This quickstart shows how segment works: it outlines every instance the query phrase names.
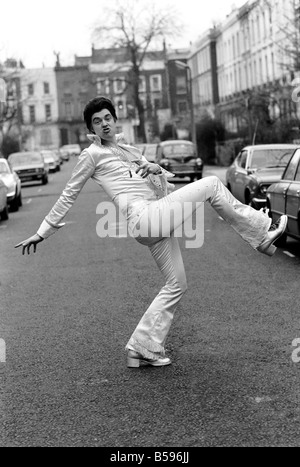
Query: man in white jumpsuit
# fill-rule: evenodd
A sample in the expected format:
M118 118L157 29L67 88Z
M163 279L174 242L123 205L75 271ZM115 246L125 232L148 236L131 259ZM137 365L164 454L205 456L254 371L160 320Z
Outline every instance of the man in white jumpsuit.
M206 177L173 192L167 178L173 176L156 164L148 162L137 149L122 142L122 138L116 134L117 116L112 102L103 96L90 100L84 111L84 117L87 127L91 133L88 137L93 142L88 148L83 150L69 181L58 200L43 221L36 234L16 245L29 254L32 245L35 253L37 244L48 238L64 225L62 221L72 206L87 180L91 178L101 186L124 215L133 234L140 243L147 246L164 277L166 283L144 314L126 346L127 352L127 366L133 368L143 365L158 366L170 365L171 361L165 354L165 344L177 305L187 289L185 271L178 242L174 235L174 231L184 220L181 212L176 212L189 202L192 206L209 200L211 205L226 222L252 247L262 253L272 256L277 248L273 244L285 230L287 223L287 216L282 216L276 224L271 226L271 219L264 213L243 204L237 201L217 177ZM154 236L150 235L153 227L156 232Z

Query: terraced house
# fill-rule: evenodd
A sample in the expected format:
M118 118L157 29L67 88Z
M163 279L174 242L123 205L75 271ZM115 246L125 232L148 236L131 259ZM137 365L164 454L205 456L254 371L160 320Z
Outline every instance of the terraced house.
M58 105L56 79L54 69L50 68L24 69L20 70L21 88L22 118L22 131L25 138L24 149L31 150L35 150L56 148L60 145L60 141L58 125Z
M282 118L289 122L299 118L299 107L292 99L293 81L299 74L299 2L295 0L249 0L240 8L234 8L222 23L204 33L192 46L188 62L192 70L193 92L193 99L195 110L199 118L207 113L214 118L220 118L230 135L239 134L244 128L251 140L263 118L273 121Z

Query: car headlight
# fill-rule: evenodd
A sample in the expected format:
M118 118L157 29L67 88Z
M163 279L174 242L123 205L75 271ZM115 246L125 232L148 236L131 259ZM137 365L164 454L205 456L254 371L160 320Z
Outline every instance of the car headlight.
M166 159L162 159L160 163L160 164L162 167L166 167L170 166L170 161Z
M8 188L8 192L7 195L9 196L13 196L15 194L16 190L16 189L15 185L11 185L11 184L6 188Z
M202 166L203 162L202 162L201 158L197 158L196 161L196 165L198 166Z

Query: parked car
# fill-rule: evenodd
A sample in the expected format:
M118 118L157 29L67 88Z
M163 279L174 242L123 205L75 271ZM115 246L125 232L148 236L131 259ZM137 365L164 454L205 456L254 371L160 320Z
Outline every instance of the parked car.
M227 187L236 198L243 203L258 209L265 207L267 199L266 194L268 187L273 183L280 180L285 169L294 152L300 145L276 144L258 145L244 147L226 172L226 183Z
M183 177L187 176L190 177L191 181L202 178L203 170L203 161L197 154L195 146L192 142L185 140L169 140L158 143L156 162L164 168L179 177Z
M267 207L269 210L269 215L275 223L279 217L285 213L288 217L288 223L286 231L277 242L276 244L282 246L286 242L287 236L290 236L299 240L300 240L300 149L297 149L294 153L289 163L286 168L280 181L271 185L267 191Z
M47 165L48 163L49 172L53 172L60 171L60 161L58 157L53 150L42 150L41 153L43 157Z
M52 151L54 152L59 161L60 165L62 165L64 161L64 160L59 149L53 149Z
M19 207L22 206L21 180L17 174L11 167L6 159L0 157L0 180L6 185L7 189L7 199L9 207L11 211L18 211Z
M3 181L0 178L0 220L8 220L9 216L8 210L9 210L7 198L7 188Z
M21 183L31 181L41 181L44 185L48 183L48 173L49 171L48 166L40 152L19 152L11 154L8 158L8 161L13 169L15 170L19 177L21 181Z
M81 153L81 148L79 144L69 144L67 145L63 145L60 149L61 154L65 161L66 160L70 160L68 159L72 156L79 156Z
M154 163L156 163L157 155L158 144L150 143L144 145L143 154L148 161Z
M65 148L64 150L64 146L62 146L59 150L61 158L64 162L69 161L70 157L69 150L68 152Z

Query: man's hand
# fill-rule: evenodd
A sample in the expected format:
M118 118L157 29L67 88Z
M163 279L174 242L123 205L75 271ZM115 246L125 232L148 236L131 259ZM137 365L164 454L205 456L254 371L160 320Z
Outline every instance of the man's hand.
M147 177L150 174L161 174L161 169L159 165L154 163L152 163L146 162L148 163L143 163L136 169L136 173L139 173L137 172L142 171L140 175L143 178Z
M33 244L33 251L35 254L37 246L36 245L44 240L44 239L37 234L34 235L16 245L15 244L15 248L21 247L22 245L22 253L24 256L26 249L27 251L27 253L30 254L30 248Z

